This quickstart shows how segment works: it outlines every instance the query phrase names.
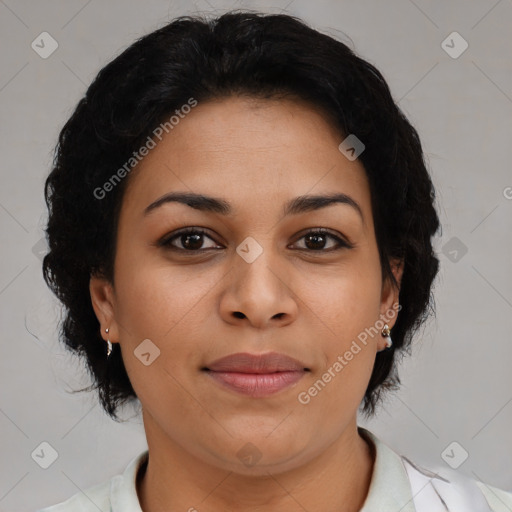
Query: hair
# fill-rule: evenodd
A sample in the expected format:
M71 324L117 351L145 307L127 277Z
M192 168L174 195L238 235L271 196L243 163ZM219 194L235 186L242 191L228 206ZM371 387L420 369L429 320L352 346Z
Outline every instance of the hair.
M95 191L104 184L132 157L159 125L191 98L200 102L240 95L264 99L299 98L322 110L343 137L354 133L366 147L359 157L369 181L372 211L383 277L398 285L391 270L390 259L397 258L404 263L399 295L401 308L392 332L392 348L377 353L374 368L362 402L364 415L372 416L385 391L398 389L401 383L396 368L398 354L409 351L413 335L435 309L432 290L439 263L430 241L440 226L434 205L435 191L427 170L418 133L393 100L385 79L373 65L359 57L345 44L312 28L297 17L241 11L231 11L212 19L200 16L183 16L140 38L100 70L60 132L51 171L45 182L45 199L49 214L46 232L49 250L43 261L43 273L46 283L66 308L58 336L71 351L84 358L94 385L78 391L96 389L104 411L118 422L117 407L137 398L129 379L117 343L108 361L98 320L92 307L89 285L91 275L103 276L112 283L119 213L129 175L112 188L107 200L102 200Z

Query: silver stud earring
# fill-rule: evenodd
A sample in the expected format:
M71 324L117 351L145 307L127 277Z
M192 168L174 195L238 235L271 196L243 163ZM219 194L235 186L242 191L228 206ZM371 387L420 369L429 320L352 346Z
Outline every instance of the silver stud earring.
M381 332L381 333L383 337L387 338L386 343L386 349L383 350L389 349L392 345L393 343L391 338L390 333L391 332L389 326L386 324L385 324Z
M107 359L108 359L112 351L112 345L111 341L110 341L107 336L107 345L108 345L107 352ZM107 334L108 335L109 332L109 328L106 328L105 331Z

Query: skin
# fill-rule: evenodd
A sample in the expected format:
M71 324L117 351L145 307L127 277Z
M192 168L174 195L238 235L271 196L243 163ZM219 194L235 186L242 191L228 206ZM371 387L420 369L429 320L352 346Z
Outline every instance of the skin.
M234 97L199 104L132 170L120 213L113 283L97 275L90 279L91 299L103 333L108 326L110 341L120 344L124 363L141 405L150 458L136 488L143 512L170 510L227 511L359 511L367 495L374 464L373 447L357 432L357 413L369 381L377 352L385 348L385 339L379 334L369 338L350 362L306 405L298 403L298 393L308 390L364 330L386 315L398 301L398 289L382 278L372 216L369 185L360 160L350 161L337 149L343 137L316 108L297 100L262 100ZM219 386L199 369L216 359L236 352L266 353L272 350L298 359L310 369L298 383L267 398L248 397ZM233 213L225 216L170 201L144 215L144 209L161 196L172 191L195 192L224 199L232 205ZM282 217L283 204L299 195L345 193L360 205L363 218L348 204L335 204L310 212ZM182 252L156 246L164 236L187 227L202 227L209 233L195 247L210 249L202 254L183 249L183 236L172 241ZM303 237L313 228L323 228L354 245L333 251L337 240L327 237L322 245ZM241 258L235 249L249 236L255 239L264 251L252 264ZM160 349L160 356L146 367L133 352L144 339L149 339ZM247 466L236 453L250 442L262 456L254 466ZM396 279L401 280L401 265L392 261ZM386 322L391 329L396 318Z

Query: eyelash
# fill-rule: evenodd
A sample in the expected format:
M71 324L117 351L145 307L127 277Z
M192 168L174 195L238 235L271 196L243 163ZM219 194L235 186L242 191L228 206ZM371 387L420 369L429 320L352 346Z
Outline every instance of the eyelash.
M171 242L186 234L202 235L210 238L213 242L217 243L208 233L208 232L201 228L185 228L185 229L175 232L170 235L166 236L158 242L158 246L177 252L193 254L203 253L210 250L218 250L213 248L199 249L195 250L179 248L180 247L173 246ZM336 251L343 249L349 249L354 248L352 244L327 230L324 228L316 228L308 231L299 238L294 243L309 235L313 234L327 236L333 239L337 242L337 247L324 250L325 249L318 249L318 250L303 248L298 249L298 250L316 253L326 253Z

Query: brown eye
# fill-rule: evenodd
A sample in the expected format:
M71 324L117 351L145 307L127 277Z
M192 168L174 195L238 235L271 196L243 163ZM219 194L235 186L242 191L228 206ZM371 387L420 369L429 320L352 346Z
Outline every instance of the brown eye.
M159 242L159 245L173 250L182 251L197 252L213 248L215 247L203 247L206 238L214 242L215 242L203 229L186 229L166 237Z
M193 233L191 234L183 234L178 237L179 242L181 243L184 249L192 250L196 250L201 249L204 242L202 234Z
M299 240L304 240L304 247L299 247L299 249L321 252L328 252L343 248L350 248L351 246L348 242L333 234L324 229L317 229L310 231L300 238ZM334 240L335 242L334 246L326 247L328 243L329 239Z

